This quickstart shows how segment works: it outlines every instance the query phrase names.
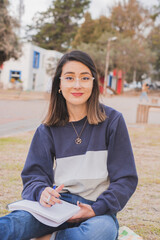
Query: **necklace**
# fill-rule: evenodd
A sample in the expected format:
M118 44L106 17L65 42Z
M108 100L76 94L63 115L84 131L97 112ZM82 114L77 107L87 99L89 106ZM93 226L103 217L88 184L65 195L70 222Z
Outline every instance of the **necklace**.
M75 143L77 144L81 144L82 142L81 136L84 129L86 125L87 121L87 118L84 124L80 133L79 135L73 123L72 121L71 123L73 128L77 136L76 140L75 138Z

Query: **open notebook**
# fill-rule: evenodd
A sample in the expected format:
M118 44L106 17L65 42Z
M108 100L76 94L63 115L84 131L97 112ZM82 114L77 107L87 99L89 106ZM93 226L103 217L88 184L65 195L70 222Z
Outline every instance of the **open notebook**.
M14 202L10 204L7 205L7 209L10 211L19 210L24 210L29 212L38 220L44 224L49 226L56 227L60 225L66 221L75 214L79 211L80 207L62 200L61 199L61 204L59 204L57 203L49 208L44 207L37 202L38 201L23 200L19 200L21 201Z

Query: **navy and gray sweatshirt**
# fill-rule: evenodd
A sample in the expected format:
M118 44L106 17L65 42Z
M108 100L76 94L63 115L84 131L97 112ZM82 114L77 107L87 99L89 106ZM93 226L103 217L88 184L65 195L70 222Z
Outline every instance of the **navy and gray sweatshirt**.
M80 196L89 200L95 201L92 206L93 209L96 215L109 214L115 214L123 208L135 190L138 182L137 174L131 144L125 122L121 113L109 107L105 106L104 107L107 117L105 121L96 125L92 125L87 122L84 130L81 136L82 142L81 144L76 144L75 140L77 136L70 122L61 127L52 126L48 127L42 124L38 127L34 135L25 164L21 175L24 187L23 189L22 196L25 199L39 201L41 194L45 187L64 184L64 188L63 190ZM80 133L86 119L86 117L73 123L78 133Z

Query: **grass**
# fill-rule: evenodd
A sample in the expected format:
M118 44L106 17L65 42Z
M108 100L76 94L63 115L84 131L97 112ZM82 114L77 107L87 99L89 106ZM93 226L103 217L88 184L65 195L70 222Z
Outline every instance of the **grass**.
M127 226L145 239L143 240L156 240L160 239L160 156L160 126L148 125L141 125L137 127L130 127L129 130L131 140L135 157L136 164L139 177L139 183L135 193L133 195L125 207L118 215L120 226ZM0 197L0 216L7 214L6 205L21 198L22 184L20 174L23 168L33 134L33 132L23 134L14 137L0 138L0 149L1 153L0 170L0 184L1 188Z
M120 225L126 225L132 229L146 240L156 240L160 239L160 183L160 164L159 160L160 152L160 126L148 125L141 125L139 128L133 127L129 129L130 136L133 148L139 179L139 183L135 193L127 204L125 208L118 215Z
M26 133L26 134L13 137L1 138L0 139L0 150L1 154L0 169L1 169L0 174L0 183L1 187L0 198L0 216L4 215L5 214L9 212L6 209L6 205L11 202L15 201L21 198L22 184L20 174L23 168L24 163L26 158L30 143L33 133Z
M27 140L20 138L16 137L18 138L14 137L8 137L4 138L0 138L0 147L8 146L8 144L14 144L12 145L22 144L22 145L28 142L27 141Z

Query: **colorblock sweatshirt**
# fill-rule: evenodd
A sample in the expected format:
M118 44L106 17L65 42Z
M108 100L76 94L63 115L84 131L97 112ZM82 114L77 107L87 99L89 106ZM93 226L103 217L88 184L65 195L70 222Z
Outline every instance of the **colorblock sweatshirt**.
M23 170L21 175L23 183L23 188L22 197L25 199L39 201L41 194L45 187L64 184L64 191L81 196L82 197L94 201L92 207L96 215L109 214L115 214L123 208L135 190L137 185L138 180L133 153L126 125L121 113L107 106L103 106L106 112L107 117L105 121L96 125L94 125L87 123L81 136L82 142L81 144L76 144L75 140L77 136L70 122L63 126L58 127L54 126L49 127L42 124L38 127L34 135ZM80 133L86 120L86 117L79 121L73 122L78 133Z

